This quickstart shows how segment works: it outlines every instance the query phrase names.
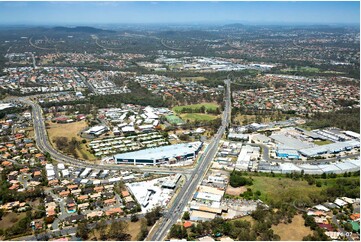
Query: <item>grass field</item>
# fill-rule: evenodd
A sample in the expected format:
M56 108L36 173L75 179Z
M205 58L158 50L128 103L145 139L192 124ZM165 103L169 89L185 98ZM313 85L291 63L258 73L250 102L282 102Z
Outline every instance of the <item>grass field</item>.
M68 138L69 141L73 138L77 139L76 140L81 142L84 138L81 138L79 134L83 129L87 127L87 124L85 120L77 122L63 124L53 123L49 123L48 127L47 125L47 130L50 142L55 148L55 145L53 141L55 137L64 137ZM89 152L85 145L81 143L80 148L81 149L77 149L77 152L80 158L91 160L95 160L96 159L94 155Z
M253 192L259 190L261 193L260 199L266 203L272 201L279 203L296 201L301 202L311 202L310 196L316 196L321 192L322 188L317 187L308 185L307 181L289 179L289 178L266 177L262 176L252 176L253 181L253 185L249 186ZM287 197L290 201L287 201Z
M218 117L214 115L205 114L195 113L188 113L186 114L182 114L180 115L183 120L196 121L209 121L214 119Z
M288 224L281 223L276 226L273 225L272 228L275 234L279 235L282 242L283 241L302 241L303 237L313 233L309 227L304 226L304 220L302 216L303 215L298 214L297 216L296 214L292 220L292 223Z
M317 145L325 145L333 143L332 141L326 140L324 141L314 141L313 143Z
M198 109L202 107L203 106L205 107L206 111L209 110L214 110L218 108L219 106L218 104L214 103L202 103L198 104L188 105L181 106L177 106L173 107L173 111L177 113L179 113L181 112L183 108L191 108Z

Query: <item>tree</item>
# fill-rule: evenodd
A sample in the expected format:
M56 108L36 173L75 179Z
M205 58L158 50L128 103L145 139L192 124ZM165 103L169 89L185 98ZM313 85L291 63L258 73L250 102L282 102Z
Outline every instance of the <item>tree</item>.
M185 228L181 225L174 224L171 228L169 235L170 238L175 238L182 239L187 237L187 232Z
M136 214L132 214L130 220L132 222L137 222L139 219L137 215Z
M147 225L150 226L154 225L157 220L161 217L161 207L157 206L159 207L155 207L152 211L146 213L145 216L145 217L147 221Z
M104 233L104 232L107 227L107 224L106 223L103 219L101 220L100 221L96 223L96 229L100 231L100 233Z
M146 221L143 219L142 218L141 224L141 228L137 239L138 241L142 241L145 240L148 235L149 230L148 232L148 230Z
M88 239L90 230L88 228L86 220L85 222L82 222L78 224L76 232L76 236L81 238L85 240L87 240Z
M130 240L130 234L124 232L127 230L127 223L123 221L113 221L111 224L108 234L109 234L109 238L120 241L123 241Z
M184 211L183 218L185 220L189 220L190 219L190 215L188 211L186 211L185 213Z
M349 232L353 231L353 228L351 224L350 223L346 223L344 226L344 229Z
M252 179L248 178L242 176L242 173L237 171L233 171L230 176L230 184L232 187L236 187L248 185L252 185L253 184Z

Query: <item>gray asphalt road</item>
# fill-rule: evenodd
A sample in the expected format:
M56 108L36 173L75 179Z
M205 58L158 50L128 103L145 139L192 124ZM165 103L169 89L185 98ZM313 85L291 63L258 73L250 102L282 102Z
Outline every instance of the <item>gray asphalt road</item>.
M185 207L191 199L198 185L202 180L208 169L217 151L219 142L223 135L225 130L229 123L231 110L230 87L230 80L225 80L226 85L225 106L222 119L222 126L220 127L203 154L201 156L199 160L198 164L194 170L190 178L184 185L179 193L175 199L172 205L166 214L161 218L155 227L156 229L149 240L156 241L162 241L166 236L168 232L171 227L181 216Z

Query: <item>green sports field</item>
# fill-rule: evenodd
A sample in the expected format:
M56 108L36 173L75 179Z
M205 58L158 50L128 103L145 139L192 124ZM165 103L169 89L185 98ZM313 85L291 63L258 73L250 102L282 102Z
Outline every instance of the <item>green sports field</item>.
M185 124L184 123L184 121L182 119L175 115L170 115L166 116L167 121L172 124L177 125Z
M214 119L218 117L214 115L205 114L195 113L188 113L186 114L181 114L182 119L192 121L209 121Z

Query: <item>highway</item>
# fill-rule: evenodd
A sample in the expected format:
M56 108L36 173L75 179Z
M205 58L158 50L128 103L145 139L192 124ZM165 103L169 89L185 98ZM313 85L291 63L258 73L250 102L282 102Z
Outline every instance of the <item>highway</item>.
M150 166L146 167L122 165L105 165L93 164L86 161L77 159L66 155L60 152L53 148L48 139L47 133L44 120L42 116L42 111L40 106L36 103L27 98L19 98L18 101L28 104L32 107L32 112L33 122L35 137L36 144L40 151L44 153L49 153L53 159L75 167L87 167L95 169L118 170L126 170L142 172L154 172L166 174L191 174L193 169L191 168L184 169L180 168L158 167Z
M204 177L217 151L218 146L219 142L223 135L227 126L228 126L230 119L231 110L230 87L230 80L225 80L226 87L225 94L225 106L223 114L222 123L218 130L216 134L212 139L205 151L201 156L197 165L192 174L186 183L184 184L169 210L163 216L154 227L156 229L148 239L152 241L162 241L167 236L168 232L172 225L176 223L178 219L182 216L183 211L185 207L191 199L197 187Z

